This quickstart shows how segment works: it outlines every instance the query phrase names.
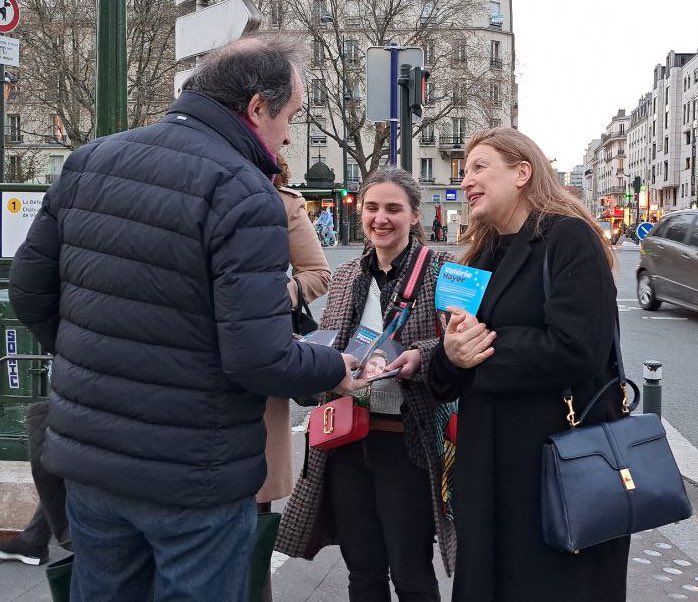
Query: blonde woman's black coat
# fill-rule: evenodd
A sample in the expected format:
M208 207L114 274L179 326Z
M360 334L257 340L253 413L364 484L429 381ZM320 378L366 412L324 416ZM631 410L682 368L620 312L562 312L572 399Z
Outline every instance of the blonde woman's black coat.
M561 391L571 385L578 411L615 372L612 339L617 318L615 285L600 243L590 226L578 218L549 218L538 231L533 215L514 239L496 267L477 317L497 333L494 355L476 368L462 371L449 363L442 346L438 347L430 367L430 382L440 399L460 398L457 448L455 506L458 546L453 598L456 602L619 602L625 599L626 568L629 542L627 538L596 546L575 555L550 549L542 542L540 508L541 449L547 435L567 429ZM592 412L587 423L620 417L621 390L613 387ZM552 292L546 301L543 289L543 261L547 245ZM493 250L489 246L471 265L486 269L493 269Z

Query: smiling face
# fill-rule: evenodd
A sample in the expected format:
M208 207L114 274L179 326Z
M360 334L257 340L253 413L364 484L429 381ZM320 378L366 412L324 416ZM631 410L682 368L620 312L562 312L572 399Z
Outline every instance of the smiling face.
M387 359L380 355L374 354L367 361L363 371L362 378L366 379L375 377L383 374L387 365Z
M506 164L501 154L489 145L479 144L468 153L465 166L465 174L461 186L469 203L473 220L493 226L500 234L516 233L530 212L528 205L520 191L530 177L531 171L530 164L524 161L511 166Z
M369 187L363 195L362 224L364 232L369 238L376 249L391 255L397 256L409 243L410 228L418 222L419 212L413 210L410 205L407 193L397 184L384 182Z

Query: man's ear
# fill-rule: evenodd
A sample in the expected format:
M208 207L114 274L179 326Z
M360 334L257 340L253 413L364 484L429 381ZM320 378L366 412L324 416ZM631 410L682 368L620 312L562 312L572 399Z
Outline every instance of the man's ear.
M253 124L254 126L259 127L260 123L260 118L266 108L266 102L258 92L251 99L247 106L246 116L249 122Z
M525 161L520 161L517 166L517 174L516 185L521 188L529 181L532 174L532 168L529 162Z

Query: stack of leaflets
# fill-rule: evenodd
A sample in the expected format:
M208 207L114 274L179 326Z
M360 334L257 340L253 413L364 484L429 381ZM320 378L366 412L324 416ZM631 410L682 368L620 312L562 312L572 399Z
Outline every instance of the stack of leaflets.
M350 340L344 352L357 358L360 366L352 373L355 378L365 379L369 382L395 377L401 369L397 369L386 371L386 367L394 361L405 349L400 343L364 326L360 326ZM333 344L339 331L335 330L317 330L301 338L301 341L329 346Z
M450 318L450 313L446 310L450 307L462 309L473 315L477 314L492 274L492 272L446 261L441 268L437 282L435 296L435 305L439 319L444 330Z

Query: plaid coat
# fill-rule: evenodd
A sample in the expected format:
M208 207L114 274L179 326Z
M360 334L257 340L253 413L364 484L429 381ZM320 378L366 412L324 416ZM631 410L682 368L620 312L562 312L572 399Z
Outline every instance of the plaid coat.
M441 464L438 456L434 419L434 402L427 389L425 382L432 352L439 340L440 333L434 308L435 286L441 264L452 259L446 252L433 253L414 307L399 339L406 348L419 349L421 356L421 370L410 380L401 381L405 403L401 410L406 429L405 434L408 454L413 461L428 470L429 474L436 532L446 572L450 577L454 566L456 542L453 524L446 518L440 498L441 484ZM323 503L324 475L328 453L311 447L309 451L307 476L300 476L283 513L275 549L289 556L312 559L322 547L337 543L331 510L328 504ZM361 257L353 259L338 268L331 282L328 301L320 328L340 330L334 345L338 349L345 348L363 313L372 277L368 269L368 252ZM389 283L381 293L383 303L391 298L397 287L401 288L408 277L408 266L420 245L413 240L402 270L397 280ZM393 305L389 301L387 311Z

